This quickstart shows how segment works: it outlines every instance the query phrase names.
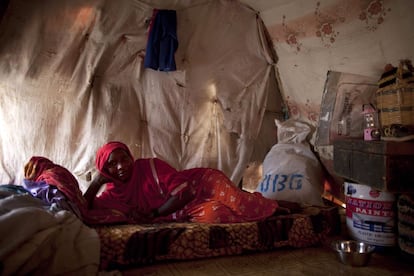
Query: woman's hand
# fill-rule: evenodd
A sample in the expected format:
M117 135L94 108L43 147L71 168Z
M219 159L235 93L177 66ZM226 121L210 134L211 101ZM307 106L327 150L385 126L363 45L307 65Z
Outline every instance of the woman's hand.
M156 210L156 215L159 216L165 216L175 212L182 209L184 206L194 199L195 195L195 190L190 187L181 190L178 194L174 193L174 195L170 196L166 202L157 209ZM188 183L184 183L182 185L186 184Z
M99 173L97 174L89 186L87 190L84 195L84 197L88 203L88 208L92 208L93 206L93 202L99 190L105 183L109 182L106 177L105 177Z
M98 173L93 180L91 184L91 185L96 184L94 185L99 185L99 187L106 183L110 182L109 181L107 178L100 173Z

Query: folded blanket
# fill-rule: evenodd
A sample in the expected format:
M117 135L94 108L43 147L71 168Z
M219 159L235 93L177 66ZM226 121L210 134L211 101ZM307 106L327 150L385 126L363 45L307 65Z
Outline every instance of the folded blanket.
M51 212L42 201L28 194L11 194L5 197L0 198L0 240L0 275L96 275L99 269L100 247L100 241L96 231L83 224L73 213L66 211Z

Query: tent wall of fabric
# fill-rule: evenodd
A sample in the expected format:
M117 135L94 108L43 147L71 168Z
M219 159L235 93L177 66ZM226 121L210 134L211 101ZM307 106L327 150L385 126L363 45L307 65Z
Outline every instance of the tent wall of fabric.
M272 121L264 118L280 116L281 102L275 76L275 58L272 54L272 48L265 36L263 23L254 10L236 1L193 1L166 7L143 1L27 1L11 0L3 17L0 28L0 124L2 131L0 138L1 161L0 166L0 182L21 184L24 164L34 155L44 156L66 167L76 175L84 188L88 184L85 179L87 174L94 171L95 151L108 140L119 140L128 144L136 157L158 156L179 169L202 166L220 168L238 184L248 162L255 156L262 158L274 141L274 137L257 140L263 125L269 124L274 129ZM177 31L179 46L175 55L177 71L163 72L143 67L149 24L154 8L174 8L177 12Z

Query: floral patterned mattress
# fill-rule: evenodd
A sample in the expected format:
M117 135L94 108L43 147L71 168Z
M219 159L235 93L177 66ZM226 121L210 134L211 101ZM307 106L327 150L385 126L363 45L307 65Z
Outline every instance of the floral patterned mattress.
M266 251L284 247L299 248L314 246L318 245L328 235L336 228L338 211L336 207L323 208L317 207L310 207L305 209L300 213L274 216L263 221L243 223L215 224L189 223L171 223L136 225L122 225L100 226L95 228L100 236L101 246L101 269L104 270L151 264L158 261L175 260L185 260L230 255L236 255L256 251Z

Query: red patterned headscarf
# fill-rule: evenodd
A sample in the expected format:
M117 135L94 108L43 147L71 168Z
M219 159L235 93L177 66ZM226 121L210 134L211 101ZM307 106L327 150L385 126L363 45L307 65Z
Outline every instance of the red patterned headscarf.
M79 188L78 182L74 176L65 168L52 162L52 161L44 157L38 156L33 156L26 164L24 168L25 179L33 181L44 181L48 184L56 187L65 194L68 198L74 202L82 209L86 205L86 201L83 196Z
M114 209L97 210L93 209L88 209L87 202L79 188L78 182L71 172L62 166L56 164L44 157L38 156L33 156L25 166L24 169L25 179L37 182L43 181L48 184L54 186L58 189L72 202L78 207L81 213L83 221L88 224L100 224L125 222L128 221L124 214Z

